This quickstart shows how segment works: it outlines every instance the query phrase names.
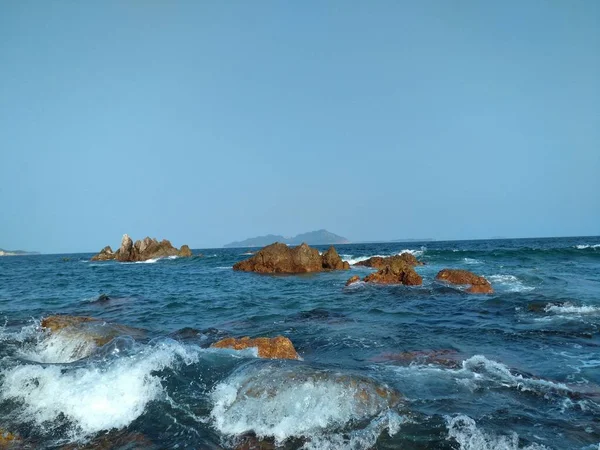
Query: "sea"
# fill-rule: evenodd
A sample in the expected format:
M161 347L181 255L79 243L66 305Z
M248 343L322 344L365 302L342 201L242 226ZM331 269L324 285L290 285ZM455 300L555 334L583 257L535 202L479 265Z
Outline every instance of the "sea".
M232 271L233 264L250 256L251 249L194 249L195 257L150 260L143 263L90 262L91 254L0 257L0 443L8 448L55 449L419 449L501 450L532 449L600 450L600 237L559 238L352 244L335 246L344 260L354 263L371 256L410 252L426 264L415 269L423 278L423 286L344 285L350 275L366 276L372 269L354 266L351 270L292 276L276 276ZM298 360L262 360L255 349L237 350L211 348L211 344L226 337L276 337L289 337L302 359ZM55 313L98 318L94 326L120 330L114 338L98 346L84 333L49 333L41 329L40 320ZM463 268L488 278L496 292L490 295L467 294L464 287L439 284L434 277L443 268Z

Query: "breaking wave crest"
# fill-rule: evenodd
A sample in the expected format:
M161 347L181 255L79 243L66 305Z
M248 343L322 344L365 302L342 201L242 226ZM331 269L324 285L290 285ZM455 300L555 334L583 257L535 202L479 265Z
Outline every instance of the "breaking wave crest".
M95 362L84 367L76 367L68 365L50 365L26 364L3 370L1 374L0 401L13 401L17 405L11 414L21 421L33 424L50 431L68 424L73 439L83 438L99 431L125 427L141 415L150 401L159 399L165 396L160 377L152 372L172 366L177 362L189 364L198 360L197 353L174 341L165 341L142 348L138 353Z
M252 432L260 438L273 437L278 444L289 438L310 438L311 442L306 448L336 448L336 440L353 442L352 448L367 448L374 443L383 428L387 428L391 434L396 432L402 420L392 409L399 401L399 394L384 385L379 385L373 380L316 369L297 364L289 365L271 362L258 362L241 368L215 387L212 393L213 408L210 415L216 429L226 435L237 436ZM370 420L368 427L356 430L351 437L335 434L351 424L356 424L366 419Z
M449 438L454 439L459 445L459 450L543 450L548 448L535 443L524 447L519 447L519 436L515 432L505 435L497 435L493 433L487 433L477 427L475 420L465 415L460 415L453 417L446 417Z

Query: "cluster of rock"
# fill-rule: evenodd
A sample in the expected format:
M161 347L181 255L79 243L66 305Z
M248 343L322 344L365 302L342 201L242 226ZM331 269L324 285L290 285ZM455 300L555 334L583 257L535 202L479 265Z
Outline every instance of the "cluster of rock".
M236 263L233 267L234 270L261 273L270 273L293 274L319 272L333 270L348 270L350 266L348 262L342 260L332 245L322 256L317 249L310 247L305 243L295 247L289 247L285 244L279 243L274 243L262 249L248 259Z
M490 294L494 292L492 287L488 280L481 276L476 275L469 271L457 269L443 269L436 275L436 280L455 285L469 285L469 288L465 292L479 294Z
M417 260L415 256L409 253L403 253L400 255L396 255L388 257L373 257L355 264L356 265L377 268L379 270L366 276L363 281L367 283L385 284L422 285L422 277L413 268L418 265L423 265L423 263ZM347 285L360 281L360 277L354 276L347 281Z
M123 262L134 262L171 256L188 257L193 256L189 246L185 245L178 249L172 245L170 241L164 239L160 242L156 239L147 237L142 240L133 241L126 233L122 239L120 248L114 252L110 246L106 246L96 255L92 257L91 261L98 261L115 260Z

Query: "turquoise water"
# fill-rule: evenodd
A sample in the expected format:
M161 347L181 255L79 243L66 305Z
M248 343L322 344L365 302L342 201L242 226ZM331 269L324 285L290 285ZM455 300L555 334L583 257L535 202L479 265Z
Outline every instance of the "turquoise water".
M373 255L391 255L408 249L427 264L416 269L425 279L422 287L344 285L349 276L369 274L369 268L301 276L270 276L233 272L232 264L247 257L247 249L201 249L202 257L157 260L145 263L89 262L90 254L0 257L0 427L20 435L23 448L61 448L69 443L81 446L107 438L111 448L233 448L255 433L279 448L432 449L599 449L600 441L600 237L575 238L337 245L342 257L352 262ZM126 333L97 349L80 336L47 336L39 330L39 319L51 314L85 315L143 330ZM289 336L303 361L274 361L257 359L252 351L209 350L210 343L227 336ZM492 295L468 295L460 289L436 284L434 275L444 267L464 268L487 277L497 291ZM389 402L375 392L382 387L402 394L400 402Z

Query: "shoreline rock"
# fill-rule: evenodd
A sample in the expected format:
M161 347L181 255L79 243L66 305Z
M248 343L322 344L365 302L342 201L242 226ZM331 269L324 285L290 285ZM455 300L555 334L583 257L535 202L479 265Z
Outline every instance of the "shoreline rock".
M229 338L223 339L212 344L211 347L216 348L228 348L236 350L241 350L249 348L258 348L258 357L269 359L300 359L290 339L282 336L277 336L273 338L260 337L252 339L246 336L238 339L234 338Z
M261 273L270 273L293 274L319 272L333 270L348 270L350 267L347 262L342 261L334 247L332 246L321 256L318 250L308 246L305 242L297 247L290 248L286 244L278 243L274 243L262 249L249 258L234 264L233 270Z
M422 285L422 277L415 271L413 266L405 261L403 258L381 258L382 260L386 260L388 262L376 272L374 272L366 276L362 281L366 283L381 284L397 284L415 286ZM347 280L346 287L361 280L357 275L356 275ZM379 260L375 263L379 264Z
M145 261L151 259L173 256L184 257L191 257L192 253L188 245L183 245L179 250L172 245L170 241L164 239L160 242L154 238L147 237L142 240L133 241L126 233L122 238L121 245L115 253L110 246L106 246L96 255L91 258L91 261L99 261L116 260L122 262L130 262Z
M406 252L404 253L387 257L383 257L377 256L371 257L366 260L355 263L354 266L359 266L370 267L378 269L382 269L386 266L394 264L398 262L403 262L409 265L414 266L421 266L425 264L418 260L413 254Z
M465 292L479 294L491 294L495 292L488 280L482 276L479 276L466 270L458 269L443 269L436 275L436 280L455 285L471 285Z

